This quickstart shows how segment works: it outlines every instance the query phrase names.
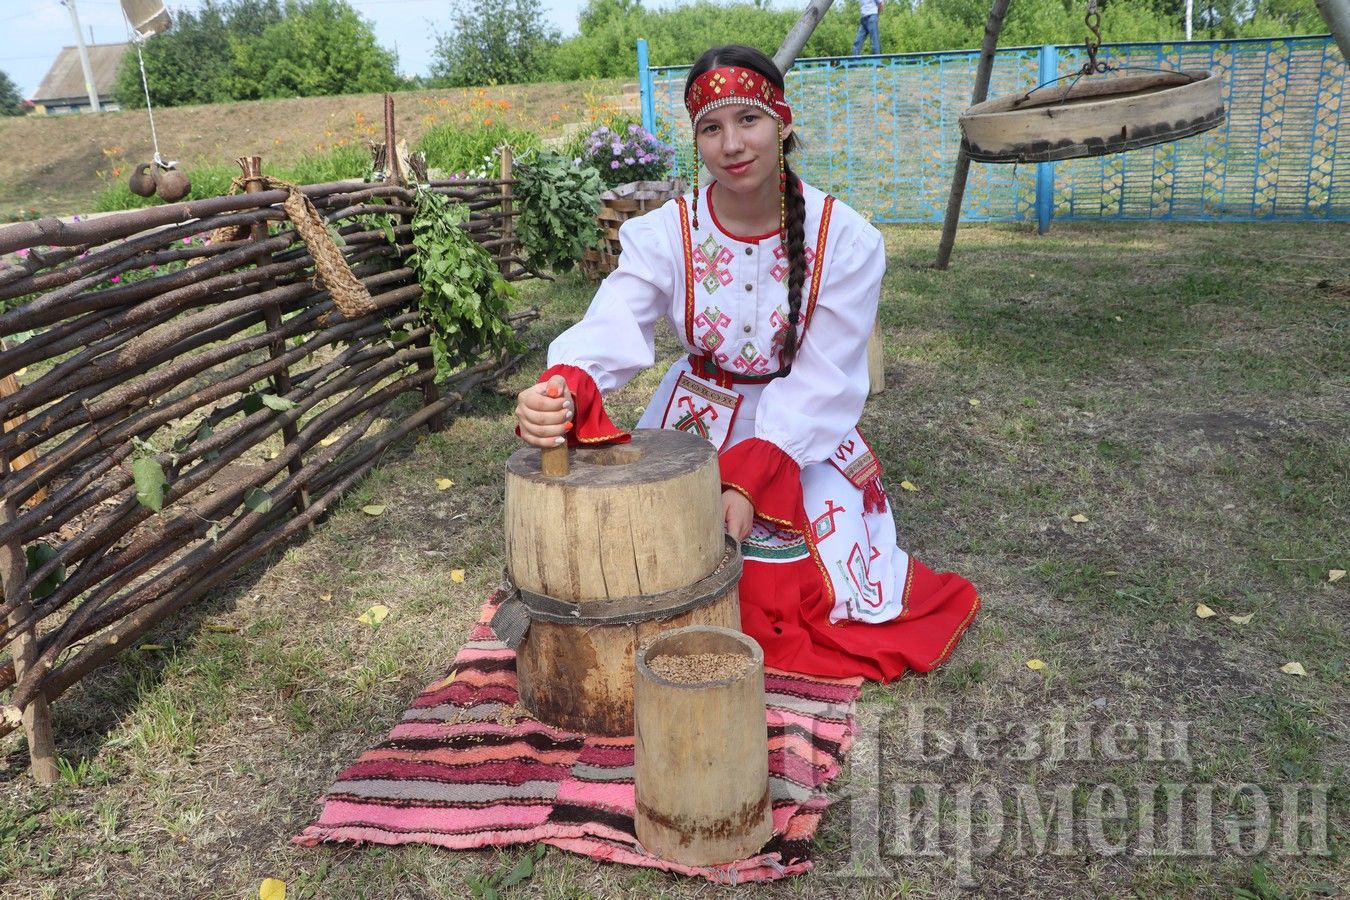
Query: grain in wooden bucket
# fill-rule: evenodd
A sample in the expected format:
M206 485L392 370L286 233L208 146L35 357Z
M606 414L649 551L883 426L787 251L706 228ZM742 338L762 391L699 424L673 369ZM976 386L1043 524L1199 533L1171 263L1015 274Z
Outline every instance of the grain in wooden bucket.
M721 484L715 448L701 437L669 430L636 430L631 443L574 449L566 476L545 476L537 448L521 448L507 462L505 530L509 578L518 592L513 608L528 617L528 630L515 648L521 705L540 721L572 731L605 735L632 735L634 658L639 645L664 631L696 623L739 629L738 585L741 563L738 545L724 534L720 509Z
M642 648L637 658L635 696L635 746L636 834L643 847L656 856L686 865L717 865L756 855L773 834L768 785L768 757L762 648L751 638L732 629L693 626L666 632Z

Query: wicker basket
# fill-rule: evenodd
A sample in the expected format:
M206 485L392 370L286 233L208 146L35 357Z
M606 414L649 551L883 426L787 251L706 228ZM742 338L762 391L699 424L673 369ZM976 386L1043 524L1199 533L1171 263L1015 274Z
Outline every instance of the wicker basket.
M658 208L668 200L682 195L687 189L685 182L677 178L673 180L632 182L620 185L601 194L602 209L597 218L603 232L599 246L586 251L581 263L581 270L588 278L599 280L616 268L620 252L619 229L624 222Z

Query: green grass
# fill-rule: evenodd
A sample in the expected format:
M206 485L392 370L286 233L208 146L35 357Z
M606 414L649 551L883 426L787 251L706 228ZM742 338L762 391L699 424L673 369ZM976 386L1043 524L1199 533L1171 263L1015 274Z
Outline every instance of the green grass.
M1168 856L996 852L973 863L974 887L958 887L953 857L894 857L885 830L880 845L890 881L841 877L853 862L848 798L827 812L816 842L817 874L752 889L761 897L1318 897L1350 881L1344 849L1349 818L1345 582L1328 583L1328 571L1348 568L1345 471L1350 470L1345 294L1347 229L1338 226L1059 225L1047 239L1003 225L963 228L950 272L925 269L938 237L932 228L884 228L890 260L881 313L887 389L869 401L862 427L882 460L903 546L936 569L961 571L980 588L985 607L949 663L929 675L864 688L864 701L880 712L883 829L889 828L893 784L991 785L1007 803L1019 785L1071 784L1077 805L1100 783L1133 792L1148 784L1330 784L1330 855ZM11 751L0 797L0 880L16 883L15 896L255 896L263 877L284 878L290 897L474 896L503 881L530 849L454 853L430 847L301 849L288 841L317 815L316 800L339 769L382 738L420 688L441 676L502 569L502 466L513 449L513 398L543 363L540 350L498 392L481 392L445 431L408 442L357 488L319 529L146 637L167 651L129 651L55 705L62 781L40 789L20 775L24 755ZM940 704L932 736L982 726L1187 722L1188 759L1018 759L994 742L990 758L915 759L906 749L905 703ZM693 880L594 862L551 848L510 896L569 898L731 896ZM540 347L584 311L595 287L570 277L523 286L521 302L543 309L531 340ZM615 420L632 423L660 373L654 369L608 399ZM376 602L393 610L378 628L355 621ZM865 774L846 769L835 796L866 784ZM1135 823L1111 826L1111 838L1139 839ZM663 331L657 346L662 360L679 352ZM1302 662L1307 679L1280 673L1288 661ZM388 507L378 519L359 512L372 501ZM451 568L466 569L463 585L445 578ZM1199 602L1218 615L1196 618Z
M504 144L511 144L517 156L529 149L538 149L541 141L535 132L498 123L491 125L464 126L453 124L443 124L428 129L418 141L415 149L425 153L428 166L442 171L446 175L483 170L496 171L496 166L491 160L495 151Z

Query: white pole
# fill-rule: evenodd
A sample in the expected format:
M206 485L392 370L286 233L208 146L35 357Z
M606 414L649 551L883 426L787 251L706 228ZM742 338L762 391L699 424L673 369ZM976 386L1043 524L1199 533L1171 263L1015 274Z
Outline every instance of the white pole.
M60 0L69 11L74 29L85 81L86 88L89 97L91 110L96 113L101 111L99 100L93 77L92 68L83 36L74 0Z
M1193 4L1193 0L1186 0L1185 5L1185 39L1189 42L1192 38Z

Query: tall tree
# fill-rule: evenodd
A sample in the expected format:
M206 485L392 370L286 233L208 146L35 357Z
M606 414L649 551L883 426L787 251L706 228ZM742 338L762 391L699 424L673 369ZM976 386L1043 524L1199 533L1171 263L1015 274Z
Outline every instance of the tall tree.
M222 102L234 99L231 78L234 68L233 42L247 43L260 37L266 29L282 20L283 10L278 0L208 0L199 10L175 9L173 25L170 30L145 42L142 49L152 102L158 107ZM137 56L133 49L125 55L115 83L114 94L123 107L144 107L145 101Z
M20 94L16 85L6 72L0 70L0 116L17 116L25 114L24 99Z
M344 0L261 0L207 0L199 10L177 11L172 29L144 43L143 50L152 103L161 106L209 103L248 99L380 91L397 87L393 55L376 44L373 28ZM136 53L129 52L118 74L114 95L125 106L145 105Z
M457 20L450 32L438 35L432 66L433 81L445 86L519 83L540 80L547 71L550 57L559 43L559 32L545 22L541 0L457 0L454 6Z
M251 99L378 92L393 89L398 85L393 54L377 44L372 26L345 0L288 0L282 20L267 27L256 40L232 40L234 67L231 82L234 98Z

